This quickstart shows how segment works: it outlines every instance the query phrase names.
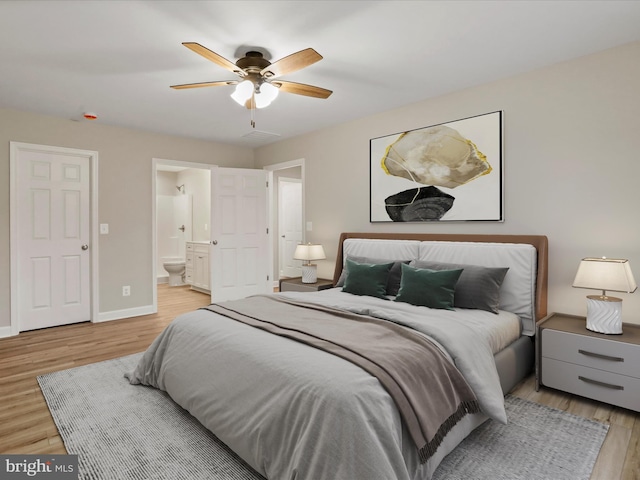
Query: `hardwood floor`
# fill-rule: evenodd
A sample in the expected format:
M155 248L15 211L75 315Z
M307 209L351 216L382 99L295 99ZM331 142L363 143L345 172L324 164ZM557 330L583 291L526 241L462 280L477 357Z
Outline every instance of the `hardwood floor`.
M36 377L43 374L144 351L157 336L177 315L210 304L210 296L190 290L188 287L169 287L162 283L158 288L158 313L149 315L100 323L82 323L21 333L17 336L0 340L0 453L66 453L65 449L39 387Z
M144 350L172 319L180 314L209 304L209 296L181 287L158 285L158 314L95 324L85 323L22 333L15 337L0 339L0 453L66 453L65 449L36 380L38 375L114 358ZM591 478L593 480L640 480L640 414L545 388L536 393L533 374L510 392L517 396L611 425Z

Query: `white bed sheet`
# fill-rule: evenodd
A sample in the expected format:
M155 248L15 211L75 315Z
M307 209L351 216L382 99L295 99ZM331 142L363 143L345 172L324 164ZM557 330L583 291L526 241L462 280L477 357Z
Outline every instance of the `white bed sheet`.
M482 319L511 318L511 324L520 325L516 316L467 311L442 311L369 297L354 296L336 288L319 292L286 292L279 294L299 301L335 307L386 319L415 328L443 345L477 396L483 413L465 416L445 437L442 444L428 462L421 464L415 446L390 396L377 380L360 368L340 358L283 337L279 337L218 315L201 310L178 317L152 344L135 370L127 375L132 383L141 383L162 389L264 476L275 479L326 479L428 480L443 457L488 416L503 423L507 421L502 390L489 344L501 337L482 328ZM426 313L430 318L428 328L424 326Z
M516 314L502 310L497 314L480 310L456 308L452 311L411 305L407 303L393 301L391 296L387 300L366 296L360 296L342 292L342 288L338 287L317 292L282 292L281 295L312 303L317 303L362 314L367 310L369 315L389 320L414 327L419 327L421 322L438 322L443 323L454 320L465 325L472 330L474 335L488 345L494 355L505 348L522 335L522 328L520 320Z

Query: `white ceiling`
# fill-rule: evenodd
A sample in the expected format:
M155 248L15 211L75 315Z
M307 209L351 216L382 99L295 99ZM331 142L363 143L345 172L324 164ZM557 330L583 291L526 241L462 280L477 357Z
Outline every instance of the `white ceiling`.
M575 58L640 39L640 1L632 1L292 1L109 1L0 0L0 107L37 112L81 121L83 111L96 112L100 123L254 147L430 98ZM238 78L182 46L181 42L198 42L234 62L251 46L265 48L273 61L310 46L323 55L324 60L281 79L320 86L335 91L327 100L282 93L269 108L256 111L256 130L281 136L260 135L242 138L252 131L249 111L237 105L229 96L234 87L170 90L169 85Z

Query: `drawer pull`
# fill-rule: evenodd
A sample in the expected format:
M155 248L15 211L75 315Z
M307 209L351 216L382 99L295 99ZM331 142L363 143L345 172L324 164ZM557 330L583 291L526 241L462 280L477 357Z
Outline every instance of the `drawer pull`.
M584 355L612 361L620 362L624 362L624 358L620 357L615 357L601 354L587 351L585 350L579 349L578 352Z
M615 385L606 383L580 376L578 376L579 379L587 383L588 383L608 388L615 390L624 390L624 386Z

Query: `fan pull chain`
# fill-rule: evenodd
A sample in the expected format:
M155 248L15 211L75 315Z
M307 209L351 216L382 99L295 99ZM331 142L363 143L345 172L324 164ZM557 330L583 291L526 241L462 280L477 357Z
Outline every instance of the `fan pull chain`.
M255 116L256 106L255 99L255 95L252 94L251 99L251 108L250 110L251 114L251 118L250 122L251 126L255 129Z

